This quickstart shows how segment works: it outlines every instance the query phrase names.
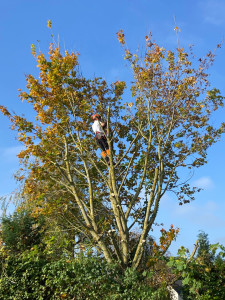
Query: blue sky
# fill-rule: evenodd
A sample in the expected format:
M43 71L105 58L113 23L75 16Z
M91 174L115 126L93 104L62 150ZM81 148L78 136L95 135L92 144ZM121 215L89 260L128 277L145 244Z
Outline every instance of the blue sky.
M176 35L174 31L174 15L177 25L181 30L179 37L180 45L185 47L189 44L195 45L195 52L199 57L203 55L209 50L213 50L218 42L224 38L225 32L225 0L191 0L187 1L163 0L159 1L143 0L115 0L111 1L99 0L10 0L2 1L0 3L0 57L1 61L0 84L1 88L0 105L4 105L18 113L32 114L30 108L18 99L18 88L25 89L25 75L30 73L37 75L36 63L31 54L30 46L38 40L42 51L47 51L51 33L47 27L47 20L52 19L54 36L59 40L62 47L79 52L81 69L86 77L101 76L108 81L125 80L130 78L130 71L123 58L123 52L116 38L116 32L122 28L125 33L128 46L134 50L139 46L140 50L144 45L144 37L150 30L156 42L168 49L174 49L177 45ZM167 194L162 201L157 221L159 223L163 222L166 229L171 224L180 228L180 233L176 243L171 248L173 254L180 245L192 248L200 229L208 233L211 243L220 242L225 244L225 206L224 183L225 155L224 147L225 137L219 143L213 146L209 153L207 165L197 170L192 178L191 183L204 189L200 194L196 195L196 200L190 204L181 207L172 195ZM17 187L12 175L19 168L16 155L20 148L15 135L9 128L9 122L0 114L0 196L9 194ZM218 51L215 65L210 69L212 86L220 89L225 96L225 45ZM215 122L225 120L224 110L215 117ZM157 230L151 234L158 237Z

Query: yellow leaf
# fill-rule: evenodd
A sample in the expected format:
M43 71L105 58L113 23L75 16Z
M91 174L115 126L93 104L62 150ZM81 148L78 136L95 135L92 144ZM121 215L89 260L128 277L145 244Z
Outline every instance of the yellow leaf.
M31 44L31 52L34 57L35 57L36 53L36 49L34 44Z
M52 25L52 24L51 20L48 20L47 26L49 26L47 27L51 29Z

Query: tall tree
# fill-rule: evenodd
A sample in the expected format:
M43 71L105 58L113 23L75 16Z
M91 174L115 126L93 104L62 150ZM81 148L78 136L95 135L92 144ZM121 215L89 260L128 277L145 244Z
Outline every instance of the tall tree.
M30 75L26 76L28 92L20 92L21 100L30 103L36 115L35 121L10 113L5 107L1 107L2 112L12 121L12 128L18 131L20 140L26 148L17 155L24 166L22 173L17 179L24 181L23 193L28 206L33 207L34 211L62 218L94 247L103 254L108 262L115 260L125 269L128 265L136 269L140 265L148 236L157 215L160 201L166 192L173 191L177 196L180 204L186 203L194 198L195 188L191 189L188 183L180 177L179 170L197 168L205 164L208 148L218 140L224 131L224 123L217 128L210 124L212 113L223 106L223 98L217 88L210 88L207 70L214 60L214 53L210 52L196 63L191 48L187 53L181 48L172 51L162 48L152 40L151 35L146 37L146 50L143 58L133 53L126 47L123 31L117 33L120 43L125 47L125 58L130 62L135 80L131 83L132 99L127 103L122 102L123 91L126 86L125 82L117 81L109 86L104 80L97 78L89 81L80 75L78 63L78 54L66 52L61 55L59 47L50 46L49 56L42 53L36 54L33 46L33 51L40 69L39 80ZM91 115L97 111L107 122L106 136L109 146L110 166L98 154L96 142L91 131ZM138 226L140 233L134 245L131 231Z

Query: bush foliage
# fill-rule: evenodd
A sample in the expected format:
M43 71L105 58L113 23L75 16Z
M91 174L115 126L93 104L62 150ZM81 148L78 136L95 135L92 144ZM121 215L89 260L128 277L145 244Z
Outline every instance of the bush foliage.
M57 261L50 261L37 253L37 248L18 257L8 257L5 262L1 270L0 293L0 299L33 299L43 300L50 299L74 299L78 300L91 299L151 299L158 300L169 299L167 290L165 286L155 289L148 285L149 273L143 273L129 269L123 274L115 265L111 265L107 263L100 258L96 257L81 257L70 260L63 258Z

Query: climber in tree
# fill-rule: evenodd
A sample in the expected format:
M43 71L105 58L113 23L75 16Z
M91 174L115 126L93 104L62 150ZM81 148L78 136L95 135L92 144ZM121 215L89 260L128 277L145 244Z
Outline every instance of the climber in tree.
M97 114L92 115L92 119L94 123L93 122L92 128L95 134L96 140L102 151L102 157L105 158L106 161L109 165L109 156L108 158L109 152L109 148L106 136L104 131L107 126L107 123L101 121L101 117L100 115L96 113Z

